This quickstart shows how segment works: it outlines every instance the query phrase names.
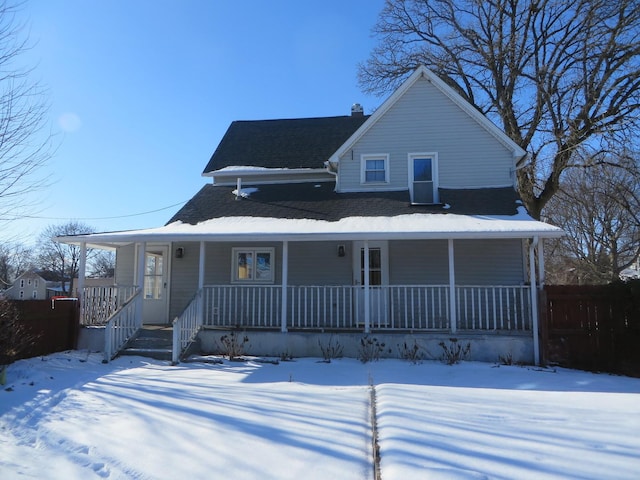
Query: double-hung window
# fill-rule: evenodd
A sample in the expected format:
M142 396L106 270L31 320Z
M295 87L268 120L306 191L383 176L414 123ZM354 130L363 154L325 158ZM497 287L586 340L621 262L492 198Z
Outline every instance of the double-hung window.
M237 283L273 283L275 278L275 253L274 248L232 248L232 282Z
M389 183L389 159L387 154L377 154L375 155L363 155L361 158L361 184Z

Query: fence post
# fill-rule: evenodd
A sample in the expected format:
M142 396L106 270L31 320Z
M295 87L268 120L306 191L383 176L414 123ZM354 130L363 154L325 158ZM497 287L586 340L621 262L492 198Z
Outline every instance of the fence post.
M539 290L538 302L539 306L538 310L539 314L540 344L540 360L541 366L546 366L548 362L548 345L549 319L546 287L541 287Z

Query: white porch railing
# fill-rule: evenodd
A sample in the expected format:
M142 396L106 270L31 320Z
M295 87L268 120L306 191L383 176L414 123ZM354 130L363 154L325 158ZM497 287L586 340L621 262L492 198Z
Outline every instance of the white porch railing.
M195 338L202 325L202 290L199 290L189 304L185 309L180 316L175 318L173 322L173 337L172 362L175 364L179 362L180 356L189 345Z
M205 286L203 290L204 302L204 324L223 327L281 328L281 299L282 287L270 285L261 286L227 285L219 286Z
M133 286L108 286L106 287L86 287L83 289L81 301L82 308L81 325L102 325L106 324L108 320L117 310L121 306L131 299L135 292L137 287Z
M464 330L501 330L532 331L531 299L529 286L456 286L456 302L458 314L458 328Z
M448 285L391 285L370 287L369 298L369 310L370 328L378 330L443 331L451 330L451 316L450 289ZM455 300L457 331L531 331L531 317L530 290L529 286L455 286ZM365 324L364 311L364 288L360 286L287 286L286 329L363 329ZM282 286L267 286L222 285L203 287L203 325L232 328L281 328L282 308Z
M119 351L134 334L141 328L142 324L138 302L142 302L142 296L138 288L132 297L120 307L105 325L105 339L104 362L110 362Z

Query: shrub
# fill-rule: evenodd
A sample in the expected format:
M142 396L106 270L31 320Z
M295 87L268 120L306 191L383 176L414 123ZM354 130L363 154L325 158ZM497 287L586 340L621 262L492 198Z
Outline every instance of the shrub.
M466 359L470 352L471 346L468 342L464 347L458 343L458 338L450 338L449 340L450 342L448 346L445 342L440 342L439 345L443 349L442 360L445 364L452 365L457 364Z
M323 362L330 363L332 359L341 358L343 354L343 347L336 339L335 344L332 334L327 343L323 344L319 339L318 342L322 354Z
M358 357L361 362L366 363L379 360L380 356L385 350L385 343L378 342L377 338L366 335L360 340L360 344L359 353ZM390 348L388 351L391 352Z
M423 349L414 338L412 344L406 341L398 345L399 355L401 359L409 361L414 364L420 363L424 358L424 354Z
M244 345L249 342L248 336L232 331L231 333L223 335L220 339L222 347L222 352L223 356L227 356L229 360L233 360L244 355Z

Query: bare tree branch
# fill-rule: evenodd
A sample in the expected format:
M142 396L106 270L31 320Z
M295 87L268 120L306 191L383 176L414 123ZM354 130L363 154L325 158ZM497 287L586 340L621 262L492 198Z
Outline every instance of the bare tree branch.
M529 164L518 170L519 191L530 213L538 219L544 207L559 190L562 172L579 161L578 151L589 149L593 155L605 153L607 143L627 141L638 132L640 106L640 2L636 0L462 0L388 0L373 31L379 41L366 63L359 65L359 82L367 92L382 94L391 90L419 65L423 64L435 71L441 78L498 125L518 144L529 152Z

